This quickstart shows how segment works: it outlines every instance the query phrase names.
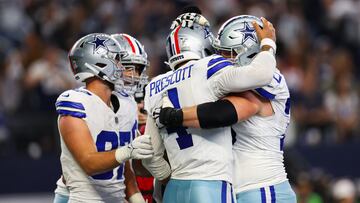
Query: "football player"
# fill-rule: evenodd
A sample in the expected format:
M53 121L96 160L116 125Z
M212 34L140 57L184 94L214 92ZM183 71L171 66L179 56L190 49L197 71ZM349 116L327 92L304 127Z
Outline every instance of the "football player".
M269 84L276 66L274 55L269 52L270 46L263 46L261 52L255 56L251 64L239 67L232 62L219 55L213 55L211 43L211 34L208 27L193 23L191 27L183 27L179 26L172 31L167 39L167 47L168 62L172 70L153 79L146 88L145 101L145 107L148 112L153 112L162 100L162 94L167 93L172 104L177 108L185 107L217 100L230 92L238 92L263 86ZM161 139L158 134L153 118L148 117L145 133L151 135L155 153L153 159L143 160L143 164L156 178L166 181L172 175L165 191L163 202L182 203L195 203L229 202L233 201L231 185L233 176L232 171L232 149L231 132L229 127L201 130L193 128L187 128L181 127L161 129ZM264 30L258 30L261 40L275 40L275 34L271 25L267 21ZM163 158L164 147L166 149L171 168Z
M234 124L232 128L236 135L236 140L233 146L233 151L235 167L234 174L234 187L238 203L243 202L261 203L266 202L271 202L292 203L296 202L296 196L289 183L283 162L283 147L286 129L290 121L290 94L284 77L277 68L273 76L271 83L263 87L241 93L232 94L219 101L206 103L193 107L186 108L182 110L169 107L161 110L159 118L159 122L171 127L177 127L181 126L210 129ZM259 53L262 41L255 34L255 30L260 29L257 25L253 26L251 22L255 21L259 24L265 26L266 21L261 22L257 17L245 15L233 17L223 24L220 29L215 43L215 47L224 57L231 58L237 63L241 65L246 65L250 63L255 55ZM171 106L171 102L166 103Z
M148 63L146 58L136 56L145 54L141 45L134 39L127 35L111 36L106 34L94 33L85 36L77 41L69 52L71 67L76 80L84 82L85 86L78 89L66 91L59 96L56 103L56 110L59 115L58 120L59 131L61 136L61 161L63 176L70 193L69 202L125 202L124 163L130 159L144 159L152 157L153 153L149 135L135 137L137 126L137 108L136 103L132 95L137 85L141 81L140 77ZM140 193L135 192L130 198L130 202L144 202Z
M124 179L125 177L124 183L126 187L125 189L126 199L131 203L144 203L146 202L141 194L137 184L134 172L130 164L130 160L125 162L124 171ZM55 197L54 198L53 203L67 203L69 202L69 198L70 192L66 185L65 181L62 176L61 176L56 183L57 186L54 192L55 193Z

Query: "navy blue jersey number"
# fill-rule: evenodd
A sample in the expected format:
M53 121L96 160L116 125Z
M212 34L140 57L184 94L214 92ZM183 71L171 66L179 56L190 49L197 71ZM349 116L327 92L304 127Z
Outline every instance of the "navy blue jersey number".
M182 150L190 147L193 146L192 134L188 133L185 127L178 127L176 128L167 128L167 130L168 134L175 133L177 133L179 137L177 138L176 139L177 142L179 146L180 150ZM178 96L178 92L176 88L173 88L168 90L168 96L174 107L175 108L181 108Z
M131 132L127 131L128 132L124 132L120 131L119 134L115 132L109 131L101 131L97 137L96 144L96 145L98 152L108 151L116 149L120 146L124 146L129 143L131 142L131 141L135 136L135 132L137 128L137 122L135 122ZM108 180L113 178L115 169L111 170L103 173L92 176L92 178L99 180ZM117 169L117 179L122 179L123 172L124 168L124 163L122 163ZM105 147L107 142L111 144L111 148L106 150Z

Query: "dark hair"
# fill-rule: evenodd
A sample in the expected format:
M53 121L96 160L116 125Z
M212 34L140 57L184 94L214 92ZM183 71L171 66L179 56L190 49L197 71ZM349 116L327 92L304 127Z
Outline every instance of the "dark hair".
M202 14L201 10L196 6L194 5L189 5L185 7L184 7L182 11L182 13L193 13Z

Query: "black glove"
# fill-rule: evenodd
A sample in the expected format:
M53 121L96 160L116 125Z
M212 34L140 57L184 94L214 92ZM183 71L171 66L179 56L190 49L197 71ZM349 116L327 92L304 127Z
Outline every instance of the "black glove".
M182 126L183 120L183 112L181 109L177 109L170 107L165 107L161 109L159 117L159 122L163 124L168 127L178 127Z
M166 107L162 108L156 108L153 112L153 113L152 117L156 120L156 124L158 128L163 128L164 126L169 127L178 127L182 126L183 118L183 112L181 109L177 109L170 107Z

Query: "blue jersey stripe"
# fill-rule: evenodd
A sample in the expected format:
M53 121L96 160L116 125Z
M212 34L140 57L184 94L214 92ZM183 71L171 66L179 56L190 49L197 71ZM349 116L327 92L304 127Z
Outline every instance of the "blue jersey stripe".
M269 92L262 88L258 88L256 89L255 89L261 96L267 99L271 100L275 99L275 95Z
M212 66L213 65L218 62L226 60L228 60L223 57L219 57L217 58L211 59L208 63L208 67Z
M80 118L85 118L86 116L86 114L81 112L72 111L60 109L61 110L57 110L57 112L59 115L66 116L68 115L69 116Z
M208 69L207 74L207 79L208 79L218 71L230 65L232 65L234 64L229 61L225 61L223 62L222 62L213 66L212 68Z
M266 203L266 199L265 190L262 186L262 188L260 188L261 196L261 203Z
M226 203L227 193L227 183L224 181L222 181L222 186L221 201L222 203Z
M280 139L280 151L283 151L284 145L285 134L284 133Z
M80 110L85 110L84 106L80 103L68 101L60 101L56 103L56 106L57 108L60 107L72 108Z
M275 203L276 201L275 189L274 186L270 186L271 201L271 203Z
M168 96L170 100L174 106L174 108L179 108L177 109L181 108L180 105L178 97L178 93L176 88L171 88L173 89L169 89L168 92Z
M285 112L288 116L290 112L290 110L291 103L289 102L291 102L290 97L286 100L285 107Z

